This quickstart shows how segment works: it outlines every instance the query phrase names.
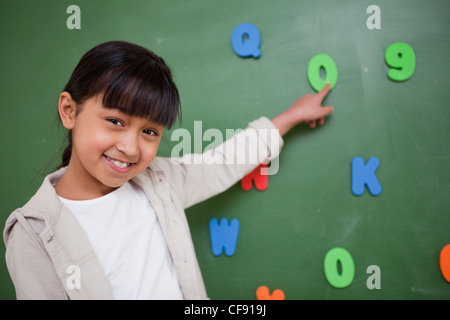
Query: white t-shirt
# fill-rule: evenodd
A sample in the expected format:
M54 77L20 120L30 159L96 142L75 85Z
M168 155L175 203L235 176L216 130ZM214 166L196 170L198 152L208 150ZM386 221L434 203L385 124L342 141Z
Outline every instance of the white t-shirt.
M91 200L77 201L60 198L62 202L74 215L86 233L112 288L113 294L116 299L130 299L134 300L143 299L151 299L168 300L183 299L172 259L166 243L155 212L144 192L138 185L130 181L105 196Z

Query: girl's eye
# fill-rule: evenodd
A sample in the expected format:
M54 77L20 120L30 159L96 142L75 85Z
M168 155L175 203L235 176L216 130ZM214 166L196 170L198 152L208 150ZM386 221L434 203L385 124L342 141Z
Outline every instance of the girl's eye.
M119 126L123 126L123 124L120 120L112 118L110 119L106 119L109 121L114 124Z
M154 130L146 129L142 131L145 132L143 133L150 135L157 135L157 134Z

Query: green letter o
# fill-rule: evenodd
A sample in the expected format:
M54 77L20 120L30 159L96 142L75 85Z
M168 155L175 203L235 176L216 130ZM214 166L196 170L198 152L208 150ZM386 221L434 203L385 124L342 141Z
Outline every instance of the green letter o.
M336 288L343 288L349 286L352 282L354 278L355 272L355 266L354 261L350 253L346 249L337 247L330 250L328 252L325 256L324 263L324 270L325 276L330 285ZM341 264L341 273L339 273L337 266L338 260Z
M330 82L332 90L334 88L337 82L338 74L337 66L331 57L325 54L316 54L310 61L308 65L307 72L308 79L313 89L318 92L325 86L327 82ZM320 68L324 68L326 74L325 79L322 79L320 75Z

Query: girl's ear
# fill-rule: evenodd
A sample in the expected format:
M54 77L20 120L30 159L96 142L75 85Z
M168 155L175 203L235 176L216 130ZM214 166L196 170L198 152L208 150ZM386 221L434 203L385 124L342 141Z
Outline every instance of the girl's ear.
M58 108L60 117L64 127L69 130L73 129L75 123L76 111L76 104L73 100L69 92L62 92L59 99Z

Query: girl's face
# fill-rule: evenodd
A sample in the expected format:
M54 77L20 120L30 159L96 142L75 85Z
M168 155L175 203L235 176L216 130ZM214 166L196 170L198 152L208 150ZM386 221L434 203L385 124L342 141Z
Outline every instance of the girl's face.
M146 119L127 115L115 109L107 109L102 106L102 95L97 95L87 100L83 105L81 111L73 119L73 123L66 128L72 129L72 153L69 165L65 175L67 175L65 183L69 182L67 178L72 178L72 184L92 190L93 195L98 189L99 195L108 193L126 182L148 167L156 155L163 131L165 127L152 122Z

